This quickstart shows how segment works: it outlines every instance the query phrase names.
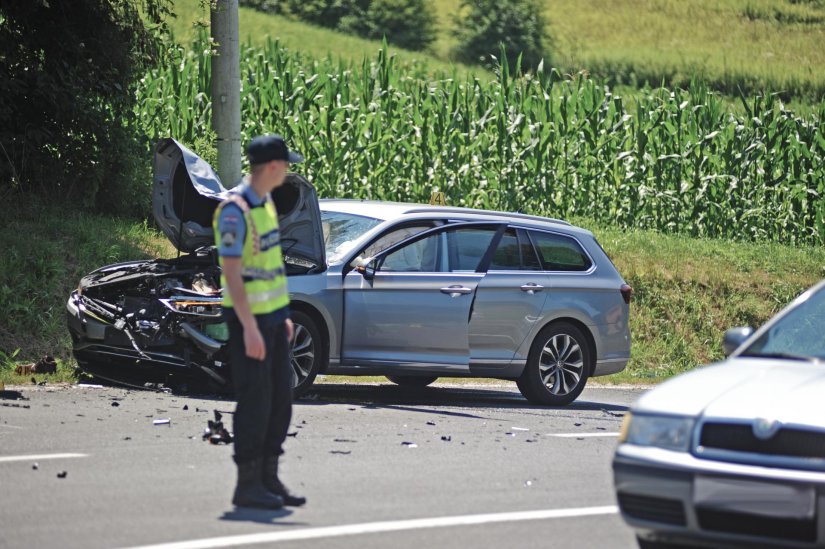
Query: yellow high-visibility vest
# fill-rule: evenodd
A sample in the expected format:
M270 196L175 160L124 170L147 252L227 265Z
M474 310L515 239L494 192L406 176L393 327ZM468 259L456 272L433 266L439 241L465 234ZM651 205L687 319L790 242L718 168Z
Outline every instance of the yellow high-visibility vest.
M280 243L280 236L276 210L270 195L267 195L263 204L252 208L240 194L234 192L216 208L213 220L213 227L217 242L221 241L218 229L218 220L221 210L226 204L233 203L241 207L246 223L246 231L242 253L242 274L245 290L252 314L257 315L270 313L289 305L289 299L286 276ZM232 300L227 289L225 274L221 274L221 285L225 290L223 294L223 306L232 308ZM224 268L223 258L219 257L219 265Z

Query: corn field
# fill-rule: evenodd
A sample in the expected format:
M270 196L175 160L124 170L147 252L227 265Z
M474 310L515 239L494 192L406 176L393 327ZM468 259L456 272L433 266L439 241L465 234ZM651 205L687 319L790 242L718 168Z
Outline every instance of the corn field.
M299 170L313 181L321 197L360 198L426 202L434 190L444 191L449 204L532 213L555 217L584 217L606 224L699 236L823 245L825 236L825 102L808 118L799 118L771 97L741 97L743 114L737 114L699 81L684 89L643 91L629 104L605 86L585 77L562 77L557 71L540 69L532 76L502 64L495 79L428 77L423 70L400 68L385 48L358 66L328 60L310 60L270 42L264 47L242 46L242 141L262 133L280 133L307 158ZM138 88L138 116L151 139L171 136L190 146L211 135L209 46L203 40L187 50L170 51L167 65L148 74Z

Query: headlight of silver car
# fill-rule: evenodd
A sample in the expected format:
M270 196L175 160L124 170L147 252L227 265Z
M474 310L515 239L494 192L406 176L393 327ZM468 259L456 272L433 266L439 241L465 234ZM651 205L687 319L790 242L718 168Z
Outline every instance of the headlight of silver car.
M625 418L620 437L620 442L641 446L648 446L677 451L688 451L690 443L690 439L695 421L691 418L657 415L634 415L627 413Z

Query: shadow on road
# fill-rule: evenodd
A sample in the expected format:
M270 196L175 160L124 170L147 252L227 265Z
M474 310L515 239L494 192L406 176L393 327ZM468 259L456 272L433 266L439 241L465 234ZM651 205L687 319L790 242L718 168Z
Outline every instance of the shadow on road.
M297 405L353 404L369 408L393 408L430 413L434 410L415 408L415 406L445 406L475 409L501 408L546 410L551 407L530 404L519 392L504 390L498 387L402 387L393 385L339 384L326 384L320 383L313 386L308 395L296 401ZM622 416L629 407L608 403L596 402L580 399L567 406L555 408L565 410L601 411L612 415ZM438 410L439 414L463 417L484 418L474 413Z
M292 511L286 508L277 510L265 510L249 508L237 507L230 511L226 511L218 520L228 521L253 522L264 524L275 524L285 526L303 526L307 523L299 522L286 522L277 520L292 515Z

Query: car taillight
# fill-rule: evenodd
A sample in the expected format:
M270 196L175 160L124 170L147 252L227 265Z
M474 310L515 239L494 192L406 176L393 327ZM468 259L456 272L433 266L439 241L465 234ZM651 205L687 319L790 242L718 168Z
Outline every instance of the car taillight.
M625 303L629 304L631 301L633 291L631 286L627 285L628 284L623 284L620 288L620 292Z

